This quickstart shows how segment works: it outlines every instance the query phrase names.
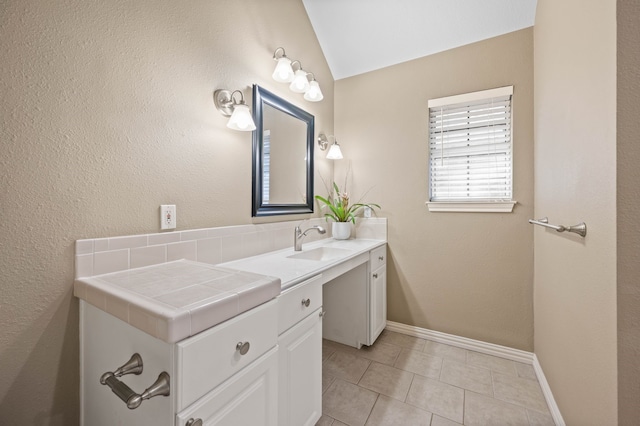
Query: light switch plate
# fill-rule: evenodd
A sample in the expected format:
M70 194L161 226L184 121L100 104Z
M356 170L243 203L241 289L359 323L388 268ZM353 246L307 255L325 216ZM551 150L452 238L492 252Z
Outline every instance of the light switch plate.
M171 229L175 229L177 225L176 212L176 205L160 205L160 213L161 229L164 230Z

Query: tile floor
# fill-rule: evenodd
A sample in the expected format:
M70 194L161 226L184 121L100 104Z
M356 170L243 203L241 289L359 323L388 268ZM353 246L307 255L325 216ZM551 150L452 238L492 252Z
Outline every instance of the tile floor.
M323 340L323 415L315 426L452 426L456 425L515 426L553 426L554 424L532 366L459 348L385 330L373 346L356 349L327 340Z

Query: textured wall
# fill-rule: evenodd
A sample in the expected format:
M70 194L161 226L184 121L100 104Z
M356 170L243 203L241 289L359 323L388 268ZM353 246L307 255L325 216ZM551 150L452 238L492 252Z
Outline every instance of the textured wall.
M538 0L534 39L535 81L535 209L537 217L548 216L551 223L572 224L585 221L589 229L585 239L540 228L535 229L534 305L535 350L565 421L570 425L617 425L616 336L616 0L595 2Z
M333 81L301 1L296 0L148 1L68 1L7 0L0 3L0 109L2 153L0 157L0 206L3 218L0 222L0 325L0 424L74 425L78 422L79 405L78 376L78 308L71 294L73 278L73 248L75 239L155 232L159 231L159 204L176 204L179 229L251 223L251 134L227 130L226 119L215 110L212 95L215 88L242 89L249 105L251 101L251 84L257 83L316 115L316 132L333 133ZM325 94L324 102L311 104L271 79L273 50L281 45L315 75ZM330 162L318 155L317 172L327 176L333 171ZM319 177L317 191L324 190Z
M617 139L617 246L618 312L618 416L619 425L626 426L636 425L640 416L640 364L638 357L640 353L640 226L638 226L640 207L640 166L640 146L637 141L640 130L640 57L640 32L637 27L640 20L640 3L636 0L618 0L617 5Z
M533 29L523 30L365 74L336 81L335 106L336 134L346 159L336 164L336 179L342 185L345 169L351 164L350 192L356 199L369 191L364 201L381 203L383 215L389 218L388 315L390 320L530 351L533 347L532 289L533 277L533 228L526 222L533 214ZM512 213L430 213L425 204L428 198L428 99L499 87L514 85L513 117L514 127L514 198L519 202Z

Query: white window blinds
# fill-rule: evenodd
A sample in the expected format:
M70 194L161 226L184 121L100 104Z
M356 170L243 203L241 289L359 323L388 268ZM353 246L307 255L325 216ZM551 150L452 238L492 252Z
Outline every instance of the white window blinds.
M434 202L443 201L455 202L464 201L503 201L512 199L512 146L511 103L513 88L511 86L462 95L436 99L429 101L430 200Z

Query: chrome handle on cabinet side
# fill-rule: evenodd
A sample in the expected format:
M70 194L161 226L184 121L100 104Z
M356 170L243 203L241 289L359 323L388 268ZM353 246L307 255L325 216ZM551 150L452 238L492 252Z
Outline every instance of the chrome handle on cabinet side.
M310 300L308 297L307 299L303 299L302 301L302 305L306 307L309 307L310 305Z
M203 422L201 418L196 419L190 418L185 425L186 426L203 426Z
M241 354L239 355L244 355L249 352L250 347L250 343L248 341L246 342L238 342L236 346L236 350Z
M170 396L170 377L168 373L162 372L154 383L141 394L138 394L122 381L120 381L114 373L108 372L101 376L100 381L103 385L107 385L127 406L130 409L136 409L141 405L142 401L157 396Z
M384 256L380 256L377 258L381 261L385 260L384 259Z
M376 273L374 273L373 276L373 278L378 278L378 274Z
M319 312L319 317L322 318L325 316L326 312L327 311L323 311L323 310Z

